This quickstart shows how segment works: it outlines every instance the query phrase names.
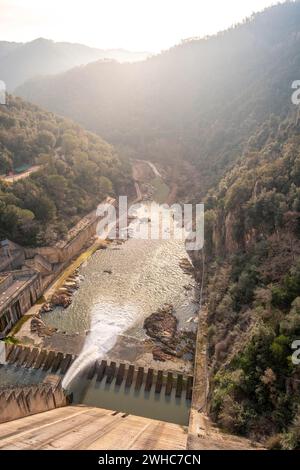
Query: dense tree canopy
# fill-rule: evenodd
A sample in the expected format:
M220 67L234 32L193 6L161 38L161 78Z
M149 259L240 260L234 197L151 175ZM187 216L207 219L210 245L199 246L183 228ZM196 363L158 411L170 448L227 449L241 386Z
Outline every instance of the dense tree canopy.
M205 248L208 268L209 354L212 372L211 379L211 414L227 430L259 438L275 435L268 446L284 448L300 448L300 435L295 424L300 422L300 401L299 397L300 367L292 363L292 342L300 337L300 211L299 196L300 122L295 111L282 121L271 118L263 124L264 139L260 140L261 128L251 137L240 160L221 181L217 189L210 191L207 197L206 227L206 243Z
M18 181L12 184L0 179L0 238L10 238L18 243L31 245L52 243L63 236L68 228L96 206L107 195L126 192L126 187L130 179L130 168L125 162L120 160L113 148L99 137L84 130L72 122L44 111L19 99L9 97L7 107L0 110L0 173L4 174L23 166L41 165L40 170L29 177Z

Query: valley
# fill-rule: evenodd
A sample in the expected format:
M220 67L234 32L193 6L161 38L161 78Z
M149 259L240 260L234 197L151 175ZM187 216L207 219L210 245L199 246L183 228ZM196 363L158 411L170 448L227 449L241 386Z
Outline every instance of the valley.
M296 450L300 448L300 369L293 353L300 336L300 106L293 99L300 72L300 0L276 4L212 34L183 40L157 54L91 47L43 39L26 42L0 42L0 70L7 85L6 105L0 105L0 400L0 418L3 422L3 448L18 448L18 442L6 435L10 425L16 434L15 421L20 419L34 439L44 420L30 417L44 412L47 430L35 443L21 439L21 448L48 448L52 446L71 448L116 448L119 439L123 449L141 446L166 449L172 446L191 450L219 449ZM204 204L203 218L196 218L195 205ZM56 416L60 424L57 435L53 425ZM79 435L70 431L73 418ZM204 233L204 244L193 244ZM163 31L169 32L169 16ZM122 430L130 435L127 443Z

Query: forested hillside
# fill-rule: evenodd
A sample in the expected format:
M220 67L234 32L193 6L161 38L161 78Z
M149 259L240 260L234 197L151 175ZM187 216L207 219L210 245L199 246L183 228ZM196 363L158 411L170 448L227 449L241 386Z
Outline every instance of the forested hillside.
M9 95L7 105L0 108L0 175L23 165L41 165L40 170L29 177L11 184L0 179L0 239L9 238L23 245L42 245L52 243L63 237L69 227L94 208L107 194L126 193L126 188L130 179L130 168L120 160L112 146L103 141L100 137L85 131L78 125Z
M179 170L183 161L189 167L194 179L185 178L185 186L180 185L179 200L185 193L196 202L205 197L206 211L205 261L206 265L205 286L209 325L208 346L210 381L209 409L214 420L227 431L263 440L270 448L300 448L300 369L292 363L292 342L300 336L300 124L297 106L291 104L292 81L300 79L300 1L275 6L250 18L242 24L213 37L188 41L142 63L124 64L96 62L60 75L31 81L19 88L18 93L48 108L71 117L117 146L125 155L160 161L184 179ZM198 272L202 273L202 253L193 253Z
M213 418L228 431L248 435L255 439L269 438L267 445L273 448L300 448L300 368L292 362L292 342L300 337L300 121L298 113L292 113L286 120L271 118L265 123L262 129L252 136L243 155L233 169L221 181L217 189L210 192L206 199L206 237L205 245L208 317L209 327L208 331L210 375L210 411ZM260 139L263 131L264 139Z
M240 155L248 139L272 113L281 117L285 117L291 102L291 83L299 77L300 61L300 2L277 6L255 15L244 23L213 37L188 41L143 62L132 64L123 64L98 62L74 69L58 76L34 80L17 89L17 93L29 100L61 114L71 117L89 129L99 134L131 155L175 164L179 160L184 159L194 163L199 173L201 192L202 196L224 173Z

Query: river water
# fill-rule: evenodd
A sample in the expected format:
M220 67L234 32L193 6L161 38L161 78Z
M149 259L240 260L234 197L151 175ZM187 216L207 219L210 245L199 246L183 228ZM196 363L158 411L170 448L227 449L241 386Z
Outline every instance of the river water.
M133 391L129 393L117 387L109 388L96 382L92 384L82 381L82 371L97 359L105 357L114 347L120 337L126 337L140 342L147 337L143 328L144 319L166 304L171 304L178 321L178 329L195 331L197 326L193 320L197 317L198 306L197 299L197 287L193 277L182 270L180 261L187 258L184 242L179 240L144 240L131 238L124 243L112 242L107 249L97 251L80 268L80 286L74 295L72 304L66 309L58 307L42 316L45 323L67 333L84 333L88 331L82 351L63 379L63 387L73 394L75 402L115 409L119 409L119 401L123 399L122 410L132 413L187 424L189 403L184 400L168 399L163 394L159 397L152 392L148 395L143 392L138 394ZM27 383L27 380L38 381L40 377L32 377L28 374L20 381ZM144 216L143 206L139 218ZM162 365L158 361L157 369ZM16 376L16 372L7 375Z
M68 386L80 371L96 359L103 358L114 346L121 334L133 339L142 340L146 337L143 327L144 319L165 304L172 304L178 321L178 329L195 330L196 325L189 320L196 317L197 308L195 280L181 269L180 261L187 257L183 240L161 239L157 240L130 238L123 243L114 242L105 250L98 251L80 268L80 275L82 279L79 289L74 296L72 304L66 309L58 308L43 315L43 321L49 325L68 333L82 333L88 330L83 350L66 375L63 385ZM149 210L151 203L143 203L135 213L135 218L130 225L131 230L141 224Z
M143 333L141 326L144 318L154 312L165 303L171 303L175 308L181 326L194 314L196 307L194 300L194 282L192 278L183 272L179 265L180 260L186 256L184 246L176 241L161 241L135 240L131 239L118 246L113 244L106 250L97 251L80 269L80 273L83 277L79 290L75 293L72 304L66 309L58 308L43 315L43 320L50 325L60 330L75 333L90 329L94 331L100 324L103 335L105 330L131 328L131 334L141 337Z

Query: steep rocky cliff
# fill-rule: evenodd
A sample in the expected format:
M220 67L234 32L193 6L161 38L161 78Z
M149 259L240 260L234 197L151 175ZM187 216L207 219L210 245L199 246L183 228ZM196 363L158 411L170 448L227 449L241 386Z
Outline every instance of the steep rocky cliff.
M221 181L217 189L209 192L206 199L205 247L203 252L191 253L198 272L198 280L202 279L202 256L205 256L205 300L208 308L208 357L210 376L209 410L212 418L226 430L267 441L268 446L275 448L296 448L300 446L300 400L300 367L292 362L292 342L300 337L300 163L300 123L292 113L283 123L271 119L263 126L269 130L263 145L259 144L258 134L253 136L240 160Z

